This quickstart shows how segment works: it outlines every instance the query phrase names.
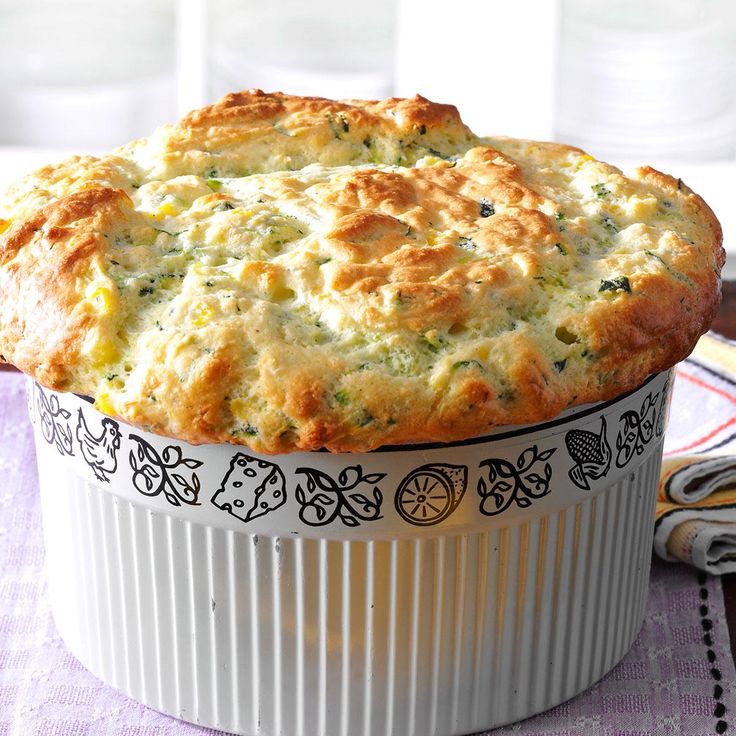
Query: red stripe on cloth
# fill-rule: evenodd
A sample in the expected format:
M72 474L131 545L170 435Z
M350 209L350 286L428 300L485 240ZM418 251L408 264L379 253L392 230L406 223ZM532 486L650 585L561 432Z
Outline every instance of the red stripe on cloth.
M704 381L680 369L677 373L677 378L681 377L697 385L724 397L732 403L736 404L736 397L727 392Z
M664 453L667 457L691 450L710 439L727 428L736 424L736 416L732 416L728 420L705 435L687 445ZM688 373L681 368L677 371L677 377L681 378L707 390L711 391L724 398L736 405L736 397L721 389Z
M669 451L664 455L669 456L678 454L692 449L705 442L725 429L736 424L736 416L734 416L702 437L690 444L674 450Z

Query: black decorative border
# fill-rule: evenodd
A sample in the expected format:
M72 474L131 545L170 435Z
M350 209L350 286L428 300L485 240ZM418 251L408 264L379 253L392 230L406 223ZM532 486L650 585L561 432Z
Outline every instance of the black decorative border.
M445 463L428 463L412 470L404 476L395 493L394 504L397 512L402 519L415 526L430 526L440 523L446 519L455 511L463 497L467 487L468 469L467 465L456 465Z
M605 477L610 470L612 457L611 448L607 438L607 427L605 416L601 416L601 429L596 433L588 429L570 429L565 436L565 445L569 455L575 464L568 470L568 475L574 484L584 490L591 490L590 480L597 480Z
M382 518L381 509L383 494L378 485L385 477L386 473L370 473L364 476L361 464L344 468L340 471L336 480L326 473L315 468L301 467L296 469L296 474L305 474L304 489L300 483L296 485L295 496L300 506L299 517L304 524L315 527L326 525L338 518L345 526L356 527L362 522L372 521ZM358 490L361 485L373 485L372 498L368 498L365 492Z
M619 421L620 428L615 441L616 449L615 463L618 468L622 469L628 465L634 456L641 456L646 448L655 437L657 424L657 408L659 404L659 392L653 395L650 391L642 402L638 410L628 410L621 414Z
M129 463L133 472L132 483L136 490L145 496L152 497L162 493L167 501L173 506L190 505L199 505L198 497L201 485L198 475L193 471L201 466L204 462L191 458L185 458L180 447L173 445L166 446L160 454L145 439L130 433L129 438L137 443L135 450L131 449L129 453ZM192 472L188 479L184 476L182 466Z
M286 479L279 465L237 451L232 457L227 471L210 501L217 508L228 513L246 523L277 510L287 502ZM269 469L265 479L259 484L254 486L243 479L256 477L257 473L252 467L253 463L262 469ZM247 499L251 505L246 504Z
M101 433L98 437L93 434L88 425L82 409L78 407L78 418L76 430L76 435L81 451L84 460L92 470L96 478L102 482L109 482L108 474L113 474L118 470L117 453L121 446L122 435L118 422L108 417L103 417L101 421Z
M590 490L590 480L604 478L612 466L607 436L605 411L663 375L650 376L637 390L548 422L464 441L378 448L387 451L407 450L418 460L424 449L462 447L488 443L492 446L503 439L515 438L573 422L577 424L586 417L599 415L600 430L572 429L541 438L547 446L532 442L498 450L500 455L481 460L471 475L469 465L429 461L410 469L394 489L392 505L397 516L413 526L430 526L441 523L459 508L470 482L475 482L479 500L478 512L485 516L498 516L514 506L523 509L553 491L553 476L565 471L564 449L550 462L558 447L566 446L572 464L566 471L577 487ZM74 443L98 481L109 482L112 475L126 474L123 465L130 466L127 481L140 495L158 497L173 506L199 506L201 490L210 495L197 470L205 463L188 455L188 449L177 444L152 444L142 435L125 432L127 463L118 460L124 424L104 415L90 423L77 405L76 444L73 440L70 412L61 406L55 391L49 399L34 401L39 418L54 410L70 436L68 454L74 454ZM247 478L237 478L227 498L223 494L235 461L240 457L268 464L265 460L238 453L230 456L230 469L209 501L216 507L247 522L283 506L293 491L299 520L307 526L321 527L334 523L353 528L383 518L384 484L387 474L358 464L328 471L312 467L290 468L288 485L278 465L272 464L278 471L284 497L277 503L263 496L256 507L245 513ZM637 409L623 411L619 420L625 427L627 417L652 424L652 429L634 454L641 454L653 438L659 392L650 391ZM46 440L55 442L57 428L53 417L47 418ZM41 388L35 385L36 397L44 395ZM89 397L74 395L89 404ZM57 444L58 451L64 454L66 448ZM515 460L506 455L519 453ZM431 487L432 499L425 491ZM228 506L232 494L233 507Z
M55 446L61 456L74 456L72 431L68 421L72 413L62 407L57 396L53 393L49 398L41 387L36 384L35 392L36 396L36 403L42 434L47 443Z
M480 499L479 512L487 516L493 516L503 513L513 502L522 509L531 506L533 500L546 496L551 490L552 467L548 461L558 448L551 448L540 452L536 444L523 450L517 459L516 466L504 458L492 458L482 461L479 468L487 468L488 482L481 476L478 481L477 489Z

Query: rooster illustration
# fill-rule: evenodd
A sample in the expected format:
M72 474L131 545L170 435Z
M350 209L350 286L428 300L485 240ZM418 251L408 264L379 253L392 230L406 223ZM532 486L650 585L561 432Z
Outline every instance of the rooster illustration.
M84 459L92 469L97 479L109 483L108 473L114 473L117 468L117 459L116 454L121 445L121 434L117 422L109 418L103 418L102 423L102 434L96 438L90 431L87 425L81 409L79 409L76 435L80 445Z

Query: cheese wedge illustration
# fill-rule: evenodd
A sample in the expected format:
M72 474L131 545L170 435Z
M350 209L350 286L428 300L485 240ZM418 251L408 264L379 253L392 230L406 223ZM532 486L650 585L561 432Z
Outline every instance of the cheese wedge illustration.
M238 452L232 457L229 469L212 499L212 503L219 508L246 522L269 513L283 505L286 500L285 478L281 470L274 464Z

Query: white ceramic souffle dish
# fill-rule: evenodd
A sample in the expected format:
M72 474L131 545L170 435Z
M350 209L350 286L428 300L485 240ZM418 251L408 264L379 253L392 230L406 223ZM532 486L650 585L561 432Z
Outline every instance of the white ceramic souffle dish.
M28 385L39 467L50 598L59 632L75 656L96 676L140 702L183 720L247 736L444 736L474 732L528 717L574 696L598 680L624 656L640 629L648 586L655 506L672 372L651 376L639 389L609 401L575 408L546 423L502 429L467 441L383 448L366 454L297 453L269 457L229 444L197 446L148 433L98 413L87 399Z

